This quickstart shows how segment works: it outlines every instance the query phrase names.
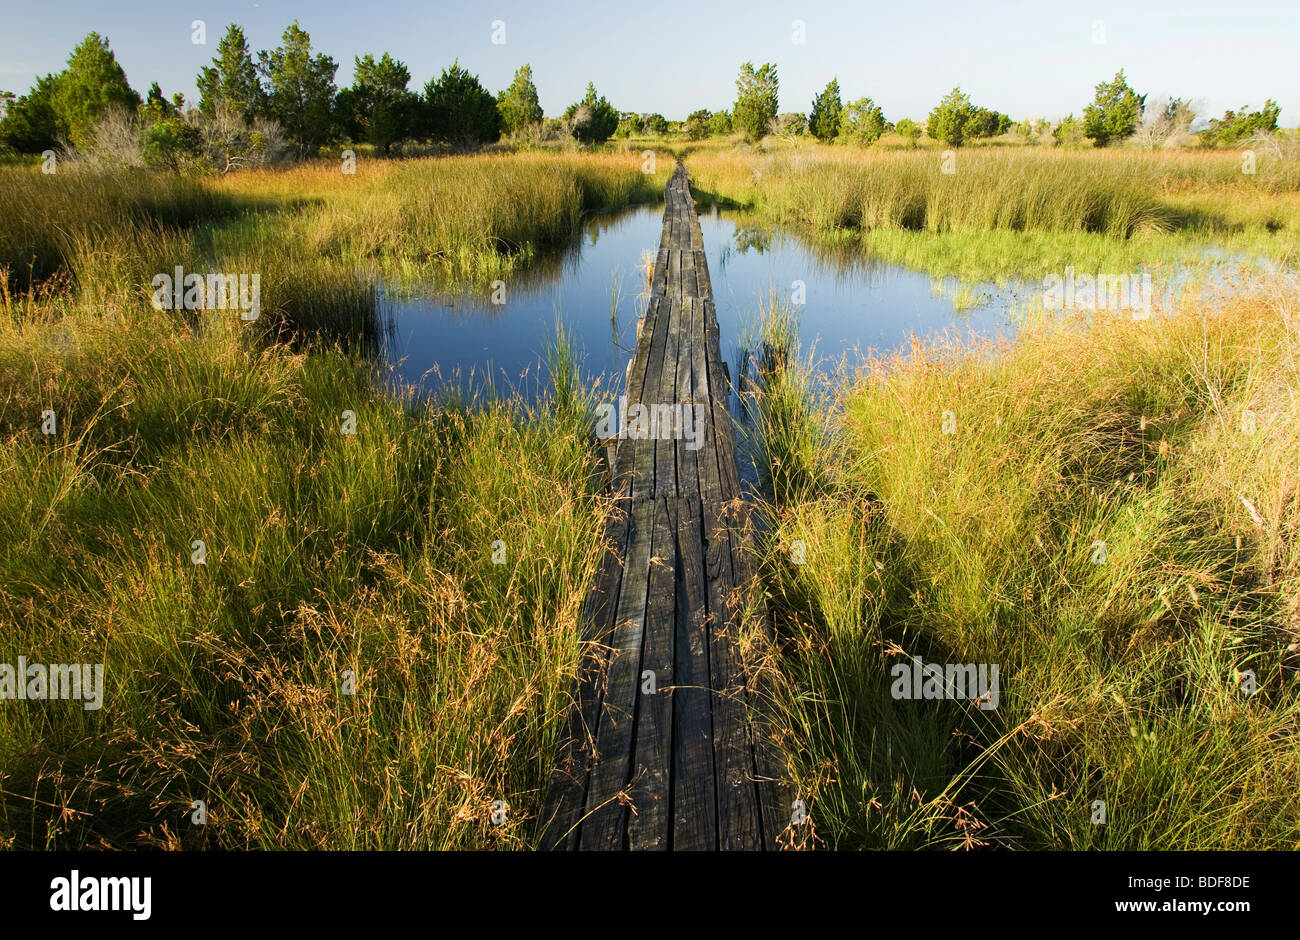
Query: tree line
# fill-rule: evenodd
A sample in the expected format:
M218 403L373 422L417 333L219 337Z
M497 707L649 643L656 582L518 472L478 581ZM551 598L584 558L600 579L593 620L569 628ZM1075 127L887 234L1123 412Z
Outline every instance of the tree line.
M914 143L924 135L955 148L972 139L997 137L1015 128L1022 140L1051 131L1056 143L1077 144L1086 138L1101 148L1142 134L1144 142L1153 143L1188 134L1195 117L1192 102L1177 97L1147 106L1147 95L1138 95L1129 84L1122 69L1112 80L1095 85L1094 100L1084 108L1081 120L1072 113L1059 121L1054 129L1047 120L1013 122L1007 114L974 104L958 85L945 95L929 114L924 124L905 118L891 124L870 96L844 102L837 77L812 99L809 113L778 114L779 80L775 63L766 63L757 68L750 61L743 64L736 82L737 96L730 119L736 131L755 141L768 134L785 135L808 134L825 143L838 139L867 146L891 131ZM1228 110L1222 118L1211 119L1197 135L1205 145L1233 145L1258 133L1276 132L1280 107L1270 98L1261 110Z
M63 72L42 76L24 96L0 91L0 142L17 153L40 153L62 147L91 153L116 147L124 162L176 169L198 162L222 170L265 163L286 152L307 158L336 142L368 143L383 155L406 141L462 150L498 141L503 135L538 141L569 137L588 146L616 137L680 135L692 140L737 133L753 141L769 134L870 145L890 131L915 144L923 134L950 147L1015 131L1027 142L1051 132L1055 143L1070 145L1089 139L1098 147L1138 136L1148 144L1187 134L1195 116L1190 101L1176 98L1151 103L1130 86L1123 71L1096 86L1094 99L1077 119L1072 113L1053 126L1045 120L1014 122L1004 113L974 104L958 86L944 96L923 123L904 118L892 123L870 96L844 101L837 77L815 96L807 113L779 113L779 79L775 63L742 64L736 82L737 94L730 111L696 110L679 123L660 115L619 112L589 82L584 96L552 120L544 117L530 65L520 66L508 87L494 96L456 60L420 90L411 89L409 68L389 54L355 56L352 85L339 89L335 59L312 48L310 36L296 21L284 30L279 47L253 53L241 26L230 24L212 59L196 76L200 102L194 107L179 94L167 96L155 81L144 97L132 89L106 38L92 32L74 49ZM1271 98L1261 110L1228 111L1198 131L1202 144L1227 145L1276 129L1280 108Z
M465 150L534 128L542 135L567 134L586 144L607 140L618 130L621 116L589 82L585 96L546 128L530 65L520 66L508 88L495 95L456 61L418 91L411 88L408 66L388 54L355 56L352 85L340 89L335 81L338 65L330 55L312 49L310 34L295 22L285 29L278 47L253 54L242 26L231 24L217 47L215 57L195 77L200 96L196 107L179 94L167 96L155 81L143 99L130 85L106 38L92 32L74 49L63 72L46 74L23 96L0 91L0 142L18 153L40 153L62 147L91 152L106 142L128 140L146 164L172 167L205 157L219 169L262 162L275 150L310 158L327 145L343 142L372 144L380 154L407 140Z

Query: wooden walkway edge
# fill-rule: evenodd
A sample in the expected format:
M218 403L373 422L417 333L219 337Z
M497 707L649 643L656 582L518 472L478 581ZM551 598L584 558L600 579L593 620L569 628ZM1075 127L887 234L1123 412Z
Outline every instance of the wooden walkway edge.
M592 850L651 849L697 850L778 848L791 816L789 794L777 775L773 749L760 724L751 721L753 689L736 640L745 611L741 589L751 581L748 516L741 494L728 401L729 384L719 347L719 332L701 231L684 166L679 164L667 185L661 241L651 281L651 297L617 411L618 426L629 428L618 444L614 472L617 507L604 535L608 545L583 612L583 632L590 651L580 669L545 807L543 848ZM760 629L766 629L765 611L751 612Z

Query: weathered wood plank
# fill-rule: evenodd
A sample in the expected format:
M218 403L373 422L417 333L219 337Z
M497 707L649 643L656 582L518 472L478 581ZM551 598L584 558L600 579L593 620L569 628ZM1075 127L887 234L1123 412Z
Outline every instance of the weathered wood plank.
M674 587L677 576L677 540L673 531L675 512L671 500L654 500L653 552L649 561L646 621L638 682L637 722L628 837L629 849L669 849L671 837L671 781L673 762L673 718L676 701L672 689L675 679Z
M683 297L698 298L698 288L695 264L696 252L685 249L682 253L682 281Z
M674 848L678 850L712 850L717 848L717 820L714 737L709 658L710 652L705 591L705 565L700 504L692 499L680 500L677 540L682 549L677 604L675 727Z
M694 352L699 346L695 330L698 316L698 303L691 298L682 301L681 323L683 340L678 352L675 399L682 407L683 437L678 441L677 454L678 496L693 498L701 496L701 472L699 466L700 454L704 444L706 420L697 420L697 413L702 417L707 411L701 391L701 377L696 374ZM685 438L685 422L690 420L691 441Z
M650 286L652 296L660 297L665 295L667 286L667 268L669 253L667 249L661 247L657 253Z
M626 505L620 505L607 523L604 536L609 548L602 557L584 608L582 619L585 650L574 685L574 701L568 712L561 738L561 754L548 789L548 798L543 814L547 824L542 842L543 849L576 849L595 744L595 737L610 651L609 645L623 572L620 559L625 556L629 524Z
M662 372L671 316L671 305L667 298L660 298L655 307L655 319L652 325L652 335L646 356L646 376L641 393L635 402L643 406L653 404L658 395L662 377ZM629 448L635 456L631 494L634 499L652 499L656 490L655 475L656 441L647 437L628 440ZM648 420L642 430L649 435ZM634 430L629 419L629 433Z
M721 357L715 308L712 301L702 301L705 311L706 335L705 352L709 376L713 426L717 439L717 449L721 490L724 497L739 496L741 492L739 476L736 463L733 427L729 408L730 388Z
M690 238L688 247L694 251L703 250L703 244L702 231L695 205L695 201L689 187L689 176L684 181L686 185L686 197L691 223Z
M719 846L723 849L748 849L762 844L762 824L744 672L736 645L739 620L731 546L732 535L723 518L722 504L715 502L704 506L708 602L711 625L711 686L713 690L714 735L713 740L715 773L717 777Z
M663 298L652 296L648 302L644 321L625 380L624 401L619 405L628 405L641 399L645 383L650 348L657 319L657 309ZM621 484L624 488L629 496L635 488L636 462L639 452L629 440L619 441L614 487L617 492Z
M701 248L695 255L694 265L697 278L697 295L700 300L712 300L711 280L708 267L706 252Z
M673 406L676 396L676 371L683 339L681 327L682 303L679 299L667 298L665 304L668 311L668 325L658 384L649 403L655 414L651 428L655 458L655 494L657 498L669 498L677 495L677 455L678 443L673 425ZM650 399L651 391L647 388L646 396Z
M692 334L693 340L691 350L692 400L700 404L703 421L701 434L702 444L695 452L700 496L702 500L717 500L723 497L720 480L718 457L718 437L712 405L713 385L707 364L704 339L705 329L705 312L704 305L699 299L691 301L692 315Z
M579 843L583 849L618 849L623 847L626 829L626 791L631 763L635 710L648 591L648 572L652 546L654 503L633 503L623 585L618 598L605 693L598 721L595 763L591 773Z

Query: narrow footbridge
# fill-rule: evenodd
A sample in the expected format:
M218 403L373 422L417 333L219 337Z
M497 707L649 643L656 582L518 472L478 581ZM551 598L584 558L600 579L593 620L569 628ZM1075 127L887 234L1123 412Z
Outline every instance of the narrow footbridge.
M755 850L776 848L790 841L791 798L779 775L775 751L762 723L753 720L756 692L737 640L742 630L765 630L766 612L743 604L743 588L752 580L747 513L741 494L728 401L729 380L719 349L719 332L701 231L684 166L678 165L666 188L662 235L651 283L651 296L628 372L618 425L652 432L619 439L613 474L619 504L604 535L608 546L585 606L583 628L590 652L583 663L546 802L545 847L567 849Z

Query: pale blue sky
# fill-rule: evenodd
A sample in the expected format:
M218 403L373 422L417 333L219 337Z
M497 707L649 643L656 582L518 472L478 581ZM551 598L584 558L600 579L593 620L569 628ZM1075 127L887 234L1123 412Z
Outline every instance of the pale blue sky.
M195 77L231 21L243 25L254 50L275 46L284 27L295 18L310 32L314 45L339 61L338 83L349 84L354 55L389 51L407 63L416 89L457 57L495 93L508 84L517 65L531 62L543 107L552 116L580 97L588 79L622 110L657 111L676 119L699 107L730 107L737 69L744 60L777 62L781 82L781 110L807 111L813 94L835 75L846 99L870 94L892 119L924 117L941 95L958 82L975 102L1019 117L1076 115L1091 98L1093 86L1123 67L1139 93L1180 95L1202 101L1213 116L1246 103L1258 108L1268 96L1280 101L1284 126L1300 124L1300 5L1297 0L1244 3L1175 0L1091 3L912 0L903 3L729 2L666 0L633 3L593 0L463 0L459 2L404 3L390 0L327 2L142 0L122 7L99 0L4 0L0 21L0 88L23 93L40 73L60 70L76 43L91 29L108 37L133 86L143 92L157 79L166 91L195 96ZM207 46L192 44L190 23L197 18L207 22ZM492 21L505 21L505 44L492 43ZM795 20L806 23L806 43L792 42Z

